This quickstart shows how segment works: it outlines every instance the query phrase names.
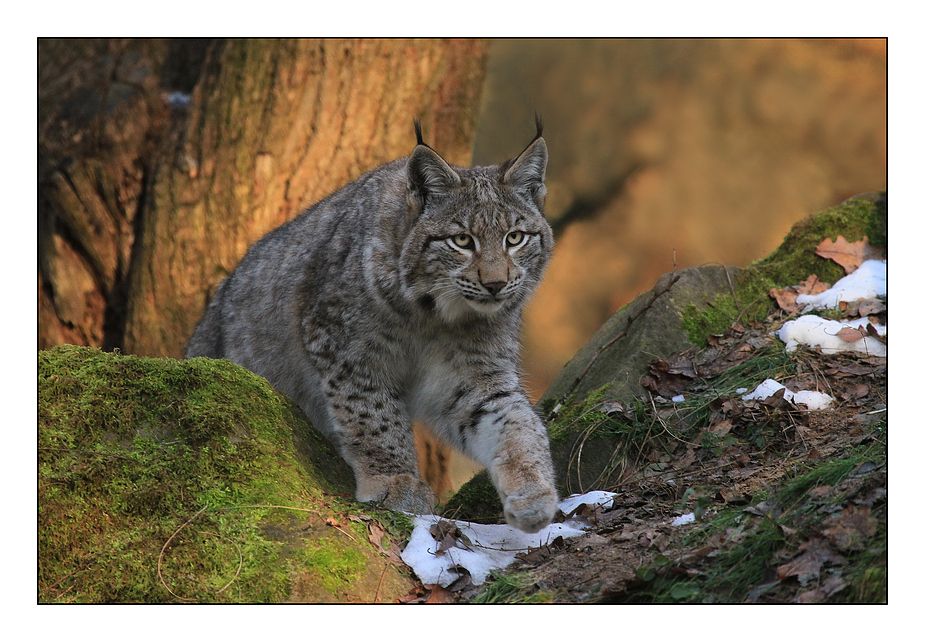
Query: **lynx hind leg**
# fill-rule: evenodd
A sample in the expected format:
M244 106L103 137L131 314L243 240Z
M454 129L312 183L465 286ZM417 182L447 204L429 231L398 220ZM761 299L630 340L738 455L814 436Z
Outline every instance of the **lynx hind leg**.
M328 404L334 419L332 432L338 436L339 450L353 470L357 482L356 499L362 502L380 502L388 509L418 514L433 514L436 502L430 486L419 476L411 421L406 408L398 400L379 396L368 398L357 388L342 385L329 385Z
M381 502L387 509L416 514L433 514L436 503L433 492L427 483L415 475L406 473L394 475L363 475L357 474L357 489L356 496L359 502Z

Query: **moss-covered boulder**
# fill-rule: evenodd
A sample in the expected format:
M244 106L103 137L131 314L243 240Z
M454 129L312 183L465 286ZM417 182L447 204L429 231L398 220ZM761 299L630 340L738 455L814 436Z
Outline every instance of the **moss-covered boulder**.
M766 317L776 306L769 290L798 284L812 274L831 284L844 276L844 269L834 262L816 255L815 249L824 239L842 236L851 243L867 237L871 244L886 248L886 192L860 195L797 222L774 253L742 269L719 266L686 269L662 276L651 291L641 295L613 315L565 367L540 400L539 407L547 419L559 488L561 495L606 487L617 481L621 472L619 463L635 430L647 428L627 422L622 432L596 430L596 426L615 423L606 419L615 412L614 400L621 400L625 409L648 398L640 383L650 363L695 346L706 346L708 335L724 333L735 320L743 324ZM496 518L501 506L492 496L488 476L483 472L464 485L448 503L448 512L467 519Z
M353 479L349 469L327 440L309 425L299 409L263 379L227 361L154 359L114 354L88 348L64 346L38 353L38 601L43 602L337 602L394 601L413 585L408 573L389 561L389 534L382 541L382 524L397 537L407 525L400 517L352 502Z
M806 218L795 225L779 247L769 256L742 269L724 266L689 268L662 276L652 290L641 295L615 313L569 362L544 394L540 404L547 411L570 397L582 400L590 392L606 385L609 396L627 401L645 394L640 382L651 362L699 345L705 347L708 335L722 333L733 323L765 318L776 304L769 294L771 288L795 285L814 273L823 281L833 283L845 274L837 263L816 255L815 248L823 239L842 236L851 243L867 237L872 244L886 246L886 192L863 194Z

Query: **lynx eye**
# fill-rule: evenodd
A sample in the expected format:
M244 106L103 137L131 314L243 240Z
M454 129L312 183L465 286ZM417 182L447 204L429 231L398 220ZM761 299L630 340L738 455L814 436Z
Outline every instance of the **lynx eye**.
M451 243L458 248L463 249L469 249L473 244L473 238L469 234L461 233L462 234L457 234L451 237L450 238Z
M523 242L525 238L525 234L521 231L511 231L506 237L506 243L508 247L514 247L519 245Z

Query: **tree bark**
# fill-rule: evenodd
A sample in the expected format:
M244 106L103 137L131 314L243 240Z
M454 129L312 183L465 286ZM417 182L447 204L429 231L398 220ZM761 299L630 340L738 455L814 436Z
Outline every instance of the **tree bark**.
M487 43L477 40L233 40L225 41L43 40L39 42L39 349L65 342L120 349L136 354L179 357L212 292L254 241L369 169L409 153L414 145L412 118L421 119L426 141L453 164L469 164L485 67Z

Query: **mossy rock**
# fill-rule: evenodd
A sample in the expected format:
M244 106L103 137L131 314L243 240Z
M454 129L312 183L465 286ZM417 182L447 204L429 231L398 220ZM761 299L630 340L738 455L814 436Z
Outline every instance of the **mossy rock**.
M410 590L413 582L370 543L366 528L373 523L392 524L391 515L352 502L353 475L326 439L312 428L299 409L262 378L224 360L195 359L184 361L135 357L72 346L63 346L39 353L38 454L38 601L47 602L105 603L198 602L268 603L288 601L333 602L393 601Z
M708 335L723 333L735 321L745 324L752 320L764 319L776 306L769 290L798 284L812 274L832 284L844 275L843 267L817 255L814 250L823 239L842 236L850 243L867 237L871 243L886 248L886 192L863 194L810 216L794 225L780 246L768 256L743 269L721 266L690 268L662 276L652 290L639 296L614 314L564 368L543 396L539 404L547 412L570 397L581 400L591 391L606 386L613 397L627 401L646 394L639 381L650 363L695 346L706 347ZM668 288L669 281L676 278L676 282Z
M716 298L707 309L686 309L684 327L692 342L705 347L709 335L723 333L735 318L746 324L749 320L763 319L776 308L776 303L769 295L770 288L781 288L798 284L814 273L822 281L832 284L844 276L844 269L835 262L817 255L814 250L825 239L835 240L839 235L849 242L861 241L866 237L871 245L882 247L886 258L887 242L887 196L885 191L861 194L810 216L795 224L779 247L768 256L744 268L737 278L734 292Z
M709 335L723 333L735 321L745 324L752 320L765 319L777 303L768 295L771 288L798 284L812 274L832 284L845 274L840 265L816 255L815 249L822 240L842 236L851 243L866 238L886 250L886 192L866 193L810 216L794 225L780 246L768 256L742 269L720 266L687 269L662 276L652 291L642 294L613 315L565 367L537 404L547 419L558 487L561 495L610 486L620 474L615 464L638 428L631 423L607 421L601 401L618 399L630 405L648 397L640 382L650 363L696 346L705 347ZM501 513L500 502L492 495L490 478L483 471L467 483L447 502L447 513L466 519L498 518ZM680 278L669 288L665 288L675 276ZM607 424L607 431L596 427Z

